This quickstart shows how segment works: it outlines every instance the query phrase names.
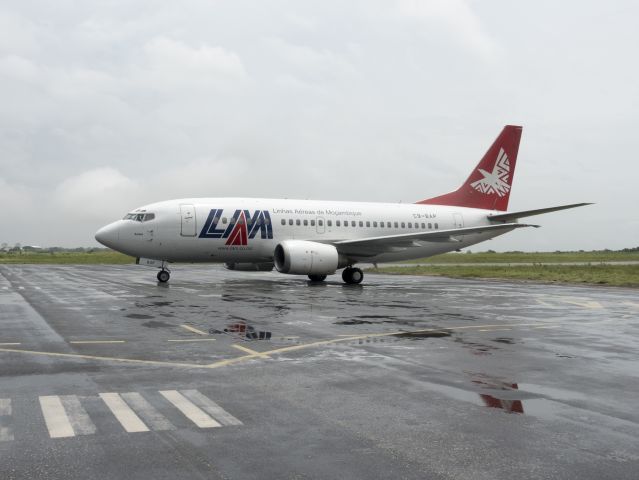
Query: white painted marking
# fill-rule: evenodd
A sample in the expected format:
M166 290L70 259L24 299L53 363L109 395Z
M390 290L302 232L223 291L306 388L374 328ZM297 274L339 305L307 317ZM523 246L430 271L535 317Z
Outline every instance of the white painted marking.
M149 429L129 406L125 402L118 393L100 393L99 395L126 431L130 433L150 431Z
M63 405L72 427L75 433L79 435L90 435L96 433L96 428L85 410L81 404L77 396L73 395L69 395L60 397Z
M0 399L0 442L5 441L10 441L14 440L13 432L11 428L5 424L2 417L8 417L12 415L12 410L11 399Z
M18 286L19 291L20 290L24 290L26 288L23 286Z
M216 403L197 390L183 390L182 393L189 399L199 406L223 425L240 425L244 424L240 420L233 416Z
M3 288L4 290L8 290L10 288L8 286L4 286Z
M9 342L7 343L0 343L0 346L14 346L21 345L21 343L17 342Z
M40 396L39 400L44 418L51 438L62 438L75 436L75 433L59 396Z
M122 393L121 396L131 408L135 410L151 428L151 429L159 431L168 430L175 430L175 426L161 414L140 394L136 392L130 392L126 393Z
M171 390L167 391L160 391L159 393L163 396L176 407L188 418L200 428L206 428L219 427L222 425L215 420L185 397L179 392L175 390Z

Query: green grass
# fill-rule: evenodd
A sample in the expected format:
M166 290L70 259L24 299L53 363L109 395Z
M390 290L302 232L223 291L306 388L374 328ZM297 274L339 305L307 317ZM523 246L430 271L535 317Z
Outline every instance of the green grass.
M520 280L582 284L589 284L634 287L639 287L639 265L596 265L543 265L521 266L453 266L417 266L383 267L376 269L368 269L369 273L380 273L410 275L445 276L455 278L482 278Z
M573 262L587 262L592 263L618 261L639 261L639 251L605 251L577 252L513 252L497 253L491 252L469 253L448 253L431 257L403 262L407 264L418 263L453 264L464 263L550 263Z
M34 252L12 253L0 253L0 265L3 264L128 264L135 263L135 258L110 250L99 250L90 252Z

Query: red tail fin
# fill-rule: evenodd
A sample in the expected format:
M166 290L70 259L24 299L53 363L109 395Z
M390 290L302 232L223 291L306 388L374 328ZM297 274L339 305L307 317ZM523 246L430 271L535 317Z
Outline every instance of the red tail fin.
M511 189L522 130L521 126L506 125L502 131L463 185L456 191L436 197L416 202L420 204L429 204L455 206L507 211L509 197Z

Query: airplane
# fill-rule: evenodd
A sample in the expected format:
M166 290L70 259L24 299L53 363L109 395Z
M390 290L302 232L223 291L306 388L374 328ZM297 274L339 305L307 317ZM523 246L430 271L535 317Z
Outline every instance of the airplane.
M587 205L580 203L523 211L507 211L522 131L522 126L506 125L465 182L455 191L411 204L375 203L253 198L188 198L158 202L140 207L126 214L124 218L100 228L94 236L98 242L117 251L137 258L137 263L159 268L157 281L164 284L170 280L169 262L220 262L229 270L260 271L275 269L282 274L305 275L313 282L321 282L341 268L343 281L348 284L360 284L365 274L355 264L394 262L427 257L464 248L520 228L539 226L517 222L521 218Z

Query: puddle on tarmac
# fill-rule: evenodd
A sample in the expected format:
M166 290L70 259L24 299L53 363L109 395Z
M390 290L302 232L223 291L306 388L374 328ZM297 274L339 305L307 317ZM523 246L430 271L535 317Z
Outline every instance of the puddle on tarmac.
M154 320L143 323L142 326L152 328L154 328L173 327L173 325L164 322Z
M339 325L356 325L369 324L373 324L373 322L364 320L353 319L351 320L346 320L335 322L334 323L334 324Z
M229 334L244 340L271 340L272 336L272 332L268 331L258 331L253 326L242 320L227 324L223 329L217 329L213 328L209 329L209 334Z
M393 335L394 338L423 339L428 338L435 338L448 337L452 335L452 333L448 331L442 330L436 331L423 331L405 332L398 334Z

